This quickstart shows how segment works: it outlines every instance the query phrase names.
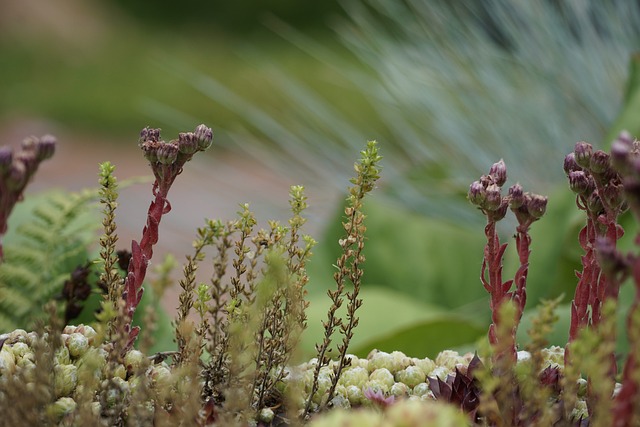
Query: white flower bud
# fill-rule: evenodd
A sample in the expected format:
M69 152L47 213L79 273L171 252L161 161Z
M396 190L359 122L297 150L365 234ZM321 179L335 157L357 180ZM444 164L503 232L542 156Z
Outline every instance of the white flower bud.
M412 358L412 364L420 368L424 373L428 375L436 366L435 362L432 360L428 358L420 359L416 358Z
M153 365L150 375L153 383L157 388L161 390L167 388L171 385L171 372L166 364L162 363L162 364Z
M390 372L395 375L399 371L408 367L411 363L411 358L407 357L403 352L398 351L394 351L390 354L393 363L392 368Z
M368 359L369 360L368 367L370 373L378 369L384 368L390 371L393 369L393 360L392 356L388 353L381 351L375 351L370 352Z
M552 347L542 349L541 352L543 356L544 360L543 366L557 366L562 370L564 366L564 348L559 346L550 346Z

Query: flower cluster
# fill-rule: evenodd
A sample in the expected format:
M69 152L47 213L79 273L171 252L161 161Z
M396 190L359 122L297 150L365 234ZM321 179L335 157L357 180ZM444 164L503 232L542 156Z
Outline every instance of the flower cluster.
M24 189L36 171L41 162L52 157L55 151L56 139L50 135L46 135L40 138L33 137L25 139L18 150L14 151L8 146L0 147L0 237L7 232L7 220L15 204L22 199ZM0 262L3 258L2 246L0 242Z
M150 165L154 175L153 194L155 198L150 205L147 216L147 222L144 228L140 242L133 241L129 266L124 288L124 297L126 304L126 315L128 319L127 332L129 336L129 347L133 343L140 329L131 327L130 323L136 308L140 302L143 292L142 284L145 276L148 263L152 257L153 247L158 242L158 229L162 216L171 210L171 206L167 199L169 189L178 175L182 172L185 163L189 161L196 152L205 150L211 145L213 136L212 130L201 123L193 132L180 133L178 139L166 142L161 139L159 129L144 128L140 134L139 145Z
M505 162L501 160L491 166L489 174L481 176L480 180L473 182L470 186L468 194L469 201L478 207L487 218L487 225L484 230L488 242L485 247L481 278L484 287L491 296L492 324L489 330L489 339L492 344L497 344L496 328L500 321L498 314L500 306L507 300L512 300L516 305L516 327L522 315L526 301L526 281L528 269L531 239L529 235L529 229L531 224L543 216L546 210L547 198L540 195L524 192L521 186L517 183L510 187L506 196L502 196L502 188L507 179L507 172ZM513 279L503 282L502 277L502 267L503 257L507 244L501 244L496 229L496 223L505 217L509 208L514 213L518 222L516 230L516 248L519 256L520 266ZM515 358L515 331L514 329L511 346L511 357ZM515 282L515 291L510 289Z

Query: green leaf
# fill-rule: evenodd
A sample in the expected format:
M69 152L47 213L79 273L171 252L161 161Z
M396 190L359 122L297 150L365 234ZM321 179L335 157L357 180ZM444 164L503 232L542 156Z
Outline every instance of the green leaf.
M435 357L441 350L473 342L486 333L487 326L463 316L455 316L437 307L419 302L397 291L371 286L361 290L360 296L363 300L363 305L356 313L359 318L359 323L349 347L349 352L364 357L374 348L386 351L402 351L409 356L422 357ZM308 327L304 334L301 347L304 357L311 357L315 355L314 344L321 342L324 330L320 321L325 321L330 301L326 295L315 294L310 297L311 304L308 310ZM342 341L342 337L336 333L332 340L334 346ZM343 318L345 302L339 313Z

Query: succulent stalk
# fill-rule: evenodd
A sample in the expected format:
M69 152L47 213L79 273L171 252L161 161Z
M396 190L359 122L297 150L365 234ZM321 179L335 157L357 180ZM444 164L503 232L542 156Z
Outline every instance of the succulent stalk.
M147 266L153 254L153 246L158 242L158 229L162 216L171 211L171 206L167 198L169 190L177 177L182 171L185 163L189 161L197 151L205 151L211 144L213 136L211 129L203 125L199 125L193 133L181 133L178 140L167 142L160 140L160 129L143 128L140 135L139 145L148 160L155 178L152 189L154 199L149 206L146 225L144 226L140 242L132 241L131 251L132 255L127 275L125 279L123 296L127 318L125 329L129 336L127 348L131 348L139 332L139 327L132 327L131 323L136 308L140 302L143 292L142 284L145 277Z

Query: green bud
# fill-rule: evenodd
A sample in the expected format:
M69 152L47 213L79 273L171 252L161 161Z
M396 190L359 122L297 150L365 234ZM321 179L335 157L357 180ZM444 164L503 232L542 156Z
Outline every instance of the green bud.
M384 368L380 368L371 373L369 377L369 382L375 382L381 384L383 391L388 392L395 382L394 377L388 369Z
M54 356L54 360L55 364L60 365L62 365L71 364L71 360L69 350L67 347L59 347L56 351Z
M55 402L49 405L46 410L48 418L56 423L61 421L63 417L75 411L77 405L75 401L70 397L61 397Z
M31 352L30 347L25 343L21 342L17 342L9 347L9 350L13 353L16 358L17 359L23 357L27 352Z
M126 353L124 357L124 364L126 368L129 372L138 372L141 368L145 366L146 362L146 358L143 353L139 351L134 349Z
M344 370L339 380L339 384L346 386L351 385L362 387L369 378L369 373L365 368L359 367L354 367Z
M431 391L429 385L425 382L421 382L413 387L412 391L412 395L417 396L422 396L430 392Z
M408 366L407 368L396 373L395 377L396 381L406 384L408 387L413 388L418 384L424 382L426 378L426 374L422 369L417 366Z
M397 383L394 383L390 390L390 394L396 397L403 397L408 396L410 388L404 383L400 382L395 382Z
M77 371L77 367L73 365L56 365L54 368L55 377L54 386L55 393L57 397L69 396L74 390L78 382Z
M434 361L428 358L420 359L416 358L412 358L412 364L420 368L427 376L436 366L436 365Z
M69 350L69 354L74 358L78 358L85 354L89 347L89 342L87 337L80 333L76 332L70 334L68 340L66 341L66 345Z
M14 355L10 350L3 347L0 351L0 375L11 375L15 372L16 366L16 359Z
M347 385L345 389L346 389L346 394L349 401L351 405L360 405L367 400L364 396L362 391L362 387L355 385Z
M261 409L258 415L258 420L265 423L270 423L274 420L275 415L274 411L270 408L265 408Z

